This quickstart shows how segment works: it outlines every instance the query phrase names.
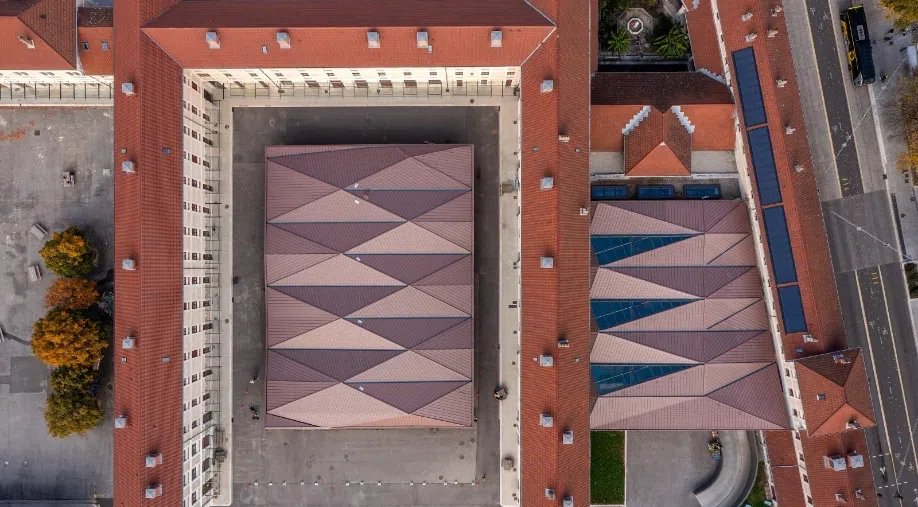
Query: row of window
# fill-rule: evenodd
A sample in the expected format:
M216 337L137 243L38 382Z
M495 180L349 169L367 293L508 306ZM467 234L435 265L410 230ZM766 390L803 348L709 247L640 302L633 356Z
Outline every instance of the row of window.
M213 260L213 255L209 253L189 252L185 251L183 254L183 260L202 260L209 261ZM203 231L204 237L209 235L208 231Z
M190 429L194 430L201 424L205 424L211 420L212 420L212 412L206 412L202 417L200 422L196 419L191 421ZM189 433L189 426L184 424L183 429L183 435ZM210 397L210 393L206 393L202 397L202 401L207 401Z
M190 334L194 334L200 331L204 331L213 329L213 323L205 323L200 326L196 325L191 325L193 326L183 328L183 336L186 336Z
M183 303L183 310L191 310L196 309L200 307L205 308L210 306L210 300L204 300L202 301L195 301L187 302L187 301Z
M189 351L183 352L183 359L186 360L204 355L210 352L210 346L199 349L201 350L196 349Z
M58 75L59 73L48 71L32 72L32 73L25 71L16 71L11 74L22 77L27 77L31 75L37 74L48 77L53 77ZM82 75L80 72L72 71L67 71L63 73L69 76L74 77L78 77ZM0 73L0 76L3 76L3 73Z
M209 207L204 206L200 206L194 203L183 202L183 209L186 210L196 212L200 211L202 213L206 214L210 214L211 210ZM212 186L207 186L212 190Z
M278 69L271 70L275 76L279 78L283 78L287 75ZM336 72L327 69L323 71L326 77L336 77ZM212 75L208 73L199 73L198 76L203 79L213 79ZM248 71L249 76L253 78L260 78L263 76L257 72ZM362 77L361 71L352 69L351 72L352 77ZM387 77L387 71L381 70L376 70L378 77ZM309 72L299 71L300 76L308 78L313 77ZM229 72L223 72L224 77L232 79L236 74ZM483 69L480 73L481 76L489 76L491 71ZM413 71L403 71L403 76L408 77L413 76ZM456 76L463 76L465 71L456 71L452 73ZM428 71L430 76L434 77L438 76L438 71ZM506 76L515 76L515 71L507 71ZM474 73L469 74L474 76Z
M183 235L188 236L192 236L196 237L200 235L200 236L205 237L210 237L210 231L204 229L200 229L192 227L183 227Z
M208 369L203 371L200 375L196 374L193 374L189 377L183 378L183 387L194 383L209 376L213 373L211 369ZM197 397L191 401L191 407L197 406L198 402ZM183 410L187 410L189 407L187 402L183 404ZM203 399L206 400L207 398Z
M101 40L101 50L104 51L108 51L110 48L109 43L107 40L103 40L102 42ZM80 44L83 51L89 51L90 49L90 43L86 41L82 41Z

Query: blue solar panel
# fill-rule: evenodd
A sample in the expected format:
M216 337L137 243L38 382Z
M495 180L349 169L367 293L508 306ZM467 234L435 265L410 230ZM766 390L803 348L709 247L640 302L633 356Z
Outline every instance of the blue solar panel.
M737 86L747 128L765 123L766 116L754 51L751 47L733 53L733 59L736 76Z
M696 301L689 299L683 300L590 300L591 308L600 330L608 329L684 305Z
M628 199L629 195L629 189L627 185L604 185L600 186L595 186L591 187L591 196L593 200L611 200Z
M751 153L753 170L757 185L760 199L763 205L768 205L780 203L782 199L770 137L769 129L765 127L753 130L747 132L749 148Z
M693 364L620 364L613 365L603 364L592 364L590 369L592 378L599 396L681 371L697 365Z
M692 237L692 235L667 235L663 236L591 236L591 245L600 265L604 265L665 246Z
M768 208L763 210L767 242L769 247L776 284L782 284L796 282L797 277L792 249L787 228L786 218L783 206Z
M778 298L785 330L785 333L803 332L807 331L807 327L801 297L799 286L795 285L794 286L782 287L778 289Z

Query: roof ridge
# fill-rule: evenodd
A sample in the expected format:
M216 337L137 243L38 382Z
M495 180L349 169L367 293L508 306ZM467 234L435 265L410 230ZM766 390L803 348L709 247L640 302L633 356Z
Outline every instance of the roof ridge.
M775 364L775 361L764 363L756 361L749 361L748 363L764 365L738 378L731 382L709 392L704 394L705 397L716 392L727 388L730 386ZM745 363L709 363L714 365L723 364L747 364ZM751 337L750 339L742 342L738 345L742 345L752 339ZM702 365L707 366L707 362ZM755 335L754 337L759 335Z
M38 27L29 22L27 18L31 11L40 6L44 6L45 2L51 3L55 0L37 0L36 2L22 10L17 17L23 24L33 32L57 55L72 68L76 69L77 19L77 9L74 4L73 11L72 36L73 50L72 60L60 52L58 47L50 41L45 32L45 27ZM47 19L46 14L39 14L39 19ZM51 31L56 31L52 27Z

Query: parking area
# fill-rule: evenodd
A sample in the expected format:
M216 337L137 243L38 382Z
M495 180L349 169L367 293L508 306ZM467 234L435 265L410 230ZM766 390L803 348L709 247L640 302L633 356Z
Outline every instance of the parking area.
M234 505L493 505L498 503L499 427L497 402L489 394L476 400L477 423L469 429L296 430L264 430L262 421L253 421L248 414L248 405L264 406L263 383L247 383L264 365L265 339L263 253L264 229L264 146L271 145L402 143L467 143L475 146L475 253L476 287L475 390L489 393L498 382L498 302L499 208L499 113L497 107L313 107L291 108L237 107L232 110L233 312L233 499Z
M627 431L626 483L626 507L696 507L700 506L693 493L714 479L719 465L710 455L707 446L711 433L706 431Z
M3 242L0 263L0 291L3 301L0 305L0 324L9 340L0 343L0 447L0 500L83 500L112 494L112 417L106 417L101 425L82 437L55 439L47 434L43 417L48 369L30 353L29 339L33 322L43 315L43 296L54 277L42 264L38 252L42 243L28 232L36 221L49 231L60 231L72 223L88 231L99 251L99 265L92 276L99 280L111 275L113 234L113 129L111 108L0 108L0 238ZM111 386L107 373L105 387L99 392L102 402L110 416ZM26 268L35 264L40 266L44 279L30 284ZM76 185L65 188L61 182L62 171L73 171Z

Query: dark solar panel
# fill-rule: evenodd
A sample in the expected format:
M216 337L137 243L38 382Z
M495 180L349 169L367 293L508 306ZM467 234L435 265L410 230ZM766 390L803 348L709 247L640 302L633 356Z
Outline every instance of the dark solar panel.
M591 309L600 330L608 329L662 312L676 308L694 301L686 299L674 300L591 300Z
M747 133L749 148L751 153L753 170L757 185L760 199L763 206L782 202L782 197L777 174L768 127L752 130Z
M786 333L803 332L807 331L807 327L799 286L795 285L793 286L783 287L778 289L778 297L782 315L785 331Z
M786 218L783 206L768 208L763 210L766 234L766 238L770 252L776 284L796 282L797 278L791 245L787 228Z
M591 246L600 265L610 264L619 260L666 246L687 239L693 235L681 235L641 236L591 236Z
M593 381L596 386L598 395L602 395L668 375L696 366L695 364L593 364L590 369Z
M733 59L736 76L737 86L747 128L766 123L766 115L753 48L747 48L733 53Z

